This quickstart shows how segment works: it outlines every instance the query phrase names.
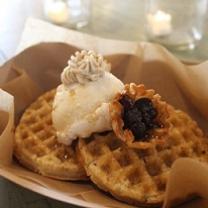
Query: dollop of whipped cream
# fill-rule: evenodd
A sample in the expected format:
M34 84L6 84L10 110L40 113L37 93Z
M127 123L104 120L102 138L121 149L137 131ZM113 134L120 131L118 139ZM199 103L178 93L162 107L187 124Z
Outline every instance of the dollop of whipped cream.
M81 52L77 52L76 51L75 56L71 56L71 58L68 62L68 66L64 68L64 69L61 75L61 80L64 85L67 86L74 83L85 84L90 81L95 81L99 79L99 78L103 76L105 71L110 71L110 65L107 61L103 59L103 56L94 52L95 51L90 51L82 50Z
M81 51L72 56L68 63L68 65L63 71L61 75L62 84L57 87L56 93L53 104L52 119L54 127L56 130L57 138L59 142L64 144L69 145L77 138L88 138L92 133L96 133L110 130L112 129L109 111L109 104L113 99L117 93L123 91L124 85L119 79L109 72L110 70L110 65L105 61L101 55L99 55L92 51Z

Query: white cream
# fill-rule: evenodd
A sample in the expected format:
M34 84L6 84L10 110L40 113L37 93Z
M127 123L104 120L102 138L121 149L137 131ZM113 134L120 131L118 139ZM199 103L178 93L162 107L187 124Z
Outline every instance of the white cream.
M75 56L71 56L71 58L68 62L68 66L64 69L61 75L61 80L63 84L67 86L73 83L77 83L84 84L90 81L95 81L101 77L103 76L104 71L110 71L110 64L105 61L102 56L92 51L88 51L84 50L83 51L75 53Z
M83 72L80 68L76 70L75 67L69 68L62 73L62 79L63 85L58 86L56 94L53 105L53 109L52 116L54 126L57 131L58 141L65 144L70 145L73 140L77 138L84 138L89 137L92 133L97 132L101 132L111 130L111 125L109 113L109 103L114 97L117 93L121 91L124 87L123 83L108 71L107 63L106 61L104 65L100 63L100 68L96 69L95 65L92 66L90 70L84 68L87 72L87 77L80 77ZM82 62L82 60L77 54L77 62ZM97 74L96 79L91 77L92 74ZM74 70L71 74L70 69ZM81 71L79 75L78 71ZM74 71L76 72L74 76ZM95 55L92 56L96 57Z

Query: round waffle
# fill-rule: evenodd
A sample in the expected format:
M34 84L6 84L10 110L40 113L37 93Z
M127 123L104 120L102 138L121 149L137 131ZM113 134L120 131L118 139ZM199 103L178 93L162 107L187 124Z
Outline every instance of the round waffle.
M76 157L75 150L75 144L68 146L58 143L57 141L55 129L53 128L51 115L53 99L55 95L55 90L50 90L52 91L47 92L41 96L32 104L26 110L22 116L20 121L16 129L15 134L15 139L14 154L21 164L28 168L45 176L57 179L66 180L79 180L86 179L86 174L83 167L79 163Z
M185 113L179 110L175 110L172 106L162 101L159 95L155 94L154 90L146 90L144 85L139 85L131 84L125 86L124 91L118 95L110 105L110 111L112 124L114 133L109 134L105 136L93 135L95 137L87 140L79 139L78 152L79 158L91 180L99 187L104 190L111 193L115 197L128 203L140 206L157 206L163 203L165 190L167 182L173 162L177 159L183 157L193 158L199 161L208 163L208 142L200 129L195 122ZM135 101L141 98L147 98L151 100L157 112L154 122L160 125L148 131L148 137L137 139L130 129L124 128L123 113L123 106L120 102L121 97L126 95Z
M168 140L166 144L160 143L155 143L155 140L151 141L149 147L144 149L130 148L121 140L116 138L115 133L110 133L107 135L95 135L89 139L80 139L77 148L77 152L79 159L85 168L87 174L93 182L101 189L112 194L116 198L122 201L138 206L150 206L152 207L161 205L164 199L165 189L172 165L175 160L181 157L190 157L200 161L208 161L208 144L201 138L193 136L191 133L182 135L176 128L174 132ZM189 128L189 118L183 116L185 115L180 113L173 119L176 122L178 127L183 121L187 124L186 128Z

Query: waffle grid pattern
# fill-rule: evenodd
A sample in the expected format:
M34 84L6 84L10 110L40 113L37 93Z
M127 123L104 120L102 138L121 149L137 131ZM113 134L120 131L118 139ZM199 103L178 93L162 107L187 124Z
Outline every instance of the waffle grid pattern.
M51 116L53 99L55 94L55 89L46 93L40 97L25 111L15 132L15 144L14 153L18 160L25 166L43 175L51 177L58 179L69 180L75 180L84 179L86 176L84 170L78 162L76 156L75 149L75 145L70 146L66 146L57 142L55 130L52 125L52 120Z
M158 206L163 202L166 185L171 167L175 160L181 157L189 157L204 162L208 162L208 144L201 131L196 124L188 115L181 111L177 111L168 118L169 127L162 141L156 138L149 141L147 148L130 148L123 142L115 137L112 133L107 136L100 136L96 135L92 141L80 140L79 143L79 155L88 175L89 175L92 181L102 189L110 193L120 200L139 206Z

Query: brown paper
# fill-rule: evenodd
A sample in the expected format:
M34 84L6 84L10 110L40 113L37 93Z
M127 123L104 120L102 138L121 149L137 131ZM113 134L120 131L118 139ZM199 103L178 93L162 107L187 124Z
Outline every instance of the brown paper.
M0 158L0 165L5 165L10 164L12 160L13 144L13 135L14 115L14 100L12 96L4 91L0 89L0 153L1 151Z
M133 82L138 83L143 83L149 88L153 88L162 95L163 99L176 107L187 112L197 121L204 131L208 132L207 123L207 119L208 111L205 107L208 97L205 92L208 86L204 79L208 74L204 69L206 65L190 66L186 66L179 61L163 48L157 45L149 44L142 44L138 46L135 55L125 54L117 54L105 57L111 62L112 68L112 73L126 83ZM15 118L17 121L25 108L39 96L43 92L56 87L60 82L60 73L67 64L69 57L78 49L69 45L61 43L42 43L27 49L12 59L10 62L3 66L0 72L0 87L7 91L15 97ZM8 179L29 189L52 198L86 207L112 207L117 208L121 207L128 208L132 206L120 202L94 188L90 183L63 182L49 179L31 172L18 165L18 163L12 162L11 164L0 168L0 175ZM206 175L208 175L207 165L202 164L187 158L184 164L184 159L178 159L174 165L168 185L166 196L165 208L180 197L180 202L192 194L200 195L205 198L208 197L207 189L208 185L208 180ZM187 186L186 175L180 174L197 167L198 170L191 174L189 180L192 186ZM0 158L10 149L5 147L0 153ZM3 144L2 140L0 139L0 148ZM195 175L200 180L194 180ZM177 194L180 188L180 195ZM199 187L204 187L204 189L199 189ZM201 186L202 182L205 185ZM203 72L201 76L201 69Z
M177 160L176 160L172 167L172 170L169 177L169 182L166 189L166 197L163 208L168 207L173 203L177 203L184 199L188 197L193 197L197 195L198 195L207 199L208 199L208 165L188 158L182 158Z

